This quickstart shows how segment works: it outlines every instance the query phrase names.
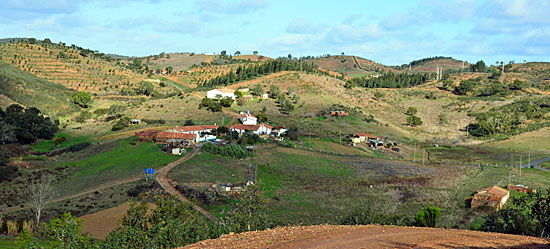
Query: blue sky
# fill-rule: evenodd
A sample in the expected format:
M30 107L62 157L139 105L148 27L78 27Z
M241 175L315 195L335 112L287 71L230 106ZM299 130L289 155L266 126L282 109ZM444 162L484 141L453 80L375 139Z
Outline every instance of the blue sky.
M152 55L162 52L217 52L221 51L250 53L256 49L261 54L273 57L292 55L297 56L347 53L356 55L386 64L399 65L415 59L439 55L450 56L471 62L483 59L490 64L500 61L548 61L550 54L550 1L546 0L387 0L383 1L319 0L315 1L269 0L206 0L200 1L138 0L0 0L0 37L29 37L29 25L32 25L32 37L41 39L48 38L55 42L59 41L109 53L136 56Z

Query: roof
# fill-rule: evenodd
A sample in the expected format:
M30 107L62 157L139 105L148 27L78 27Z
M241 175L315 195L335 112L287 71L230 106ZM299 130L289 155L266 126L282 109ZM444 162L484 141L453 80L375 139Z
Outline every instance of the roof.
M135 132L135 136L149 136L154 135L160 132L159 130L145 130L143 131Z
M230 89L225 88L221 89L215 89L210 91L219 91L223 93L234 93L235 91L234 89Z
M486 192L496 196L505 196L509 194L509 191L506 190L495 185L490 187L484 188L478 191L478 193L481 193Z
M371 135L373 134L367 133L355 133L354 136L365 137L371 138L375 139L379 137L376 136Z
M219 127L216 125L194 125L196 126L191 126L175 127L174 129L179 131L186 132L196 131L209 130L216 129Z
M173 132L161 132L155 137L160 138L173 139L177 139L192 140L196 138L196 135L194 134L189 134Z
M228 126L228 128L234 129L245 130L257 131L261 126L268 127L266 128L272 129L273 127L269 125L263 123L261 124L254 125L242 124L236 124L232 126Z
M255 116L251 114L246 113L242 115L241 114L241 118L244 118L242 119L249 117L258 118L256 117Z

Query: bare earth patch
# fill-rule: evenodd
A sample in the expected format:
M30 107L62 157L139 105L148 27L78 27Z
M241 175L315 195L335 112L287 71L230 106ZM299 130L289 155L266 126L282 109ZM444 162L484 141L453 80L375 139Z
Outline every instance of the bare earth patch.
M465 230L383 226L378 225L356 226L343 226L321 225L319 226L308 226L278 227L270 230L249 232L238 234L225 235L218 239L202 241L182 248L274 248L549 248L550 240L540 238L524 236L482 232Z

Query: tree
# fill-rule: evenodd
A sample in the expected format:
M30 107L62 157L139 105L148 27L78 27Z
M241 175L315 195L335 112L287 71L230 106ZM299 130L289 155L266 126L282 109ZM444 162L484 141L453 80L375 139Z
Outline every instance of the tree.
M416 107L409 107L406 112L405 114L409 115L413 115L417 114L418 111Z
M256 96L260 96L262 95L264 91L261 85L260 84L256 84L251 90L251 93L255 95Z
M9 180L17 175L17 174L19 170L17 166L14 166L8 165L10 161L11 154L5 147L1 146L0 147L0 182L7 180Z
M54 195L53 180L50 176L42 175L37 182L31 182L29 186L29 195L31 199L32 207L34 210L36 221L36 226L38 229L40 220L41 214L47 203L52 199Z
M223 57L227 56L227 51L226 50L222 50L220 54L221 54L222 58Z
M168 74L171 74L173 70L173 67L171 66L169 66L164 69L166 70Z
M407 124L414 127L423 125L423 123L420 117L413 115L407 117Z
M139 95L152 96L158 95L157 94L157 93L154 89L154 87L150 82L142 81L138 84L138 87L135 92Z
M133 65L136 67L140 68L142 65L142 60L138 58L135 58L133 61Z
M270 85L270 89L269 94L270 97L275 99L278 98L278 97L280 93L280 88L276 85Z
M290 61L292 58L293 58L291 54L287 54L289 55L287 56Z
M425 209L416 214L415 219L416 222L418 226L429 227L436 227L436 226L441 214L441 210L439 207L428 205Z
M459 85L455 88L455 92L460 95L465 95L473 90L476 83L478 83L479 82L475 79L468 79L470 80L465 80L461 81Z
M255 184L253 184L246 187L245 191L239 194L237 203L223 218L220 222L221 226L223 227L225 232L232 232L237 233L246 231L261 230L266 229L268 225L267 217L265 211L266 211L265 207L267 203L259 189Z
M194 121L190 119L187 119L184 124L184 126L190 126L195 125Z
M238 56L242 54L241 53L240 51L236 51L234 54L234 56Z
M0 120L0 144L7 144L12 143L17 141L17 137L15 132L15 128L13 125L6 123L1 117Z
M81 91L74 95L73 95L72 99L74 103L84 108L87 108L89 103L91 102L91 97L89 93Z
M487 67L484 61L482 60L481 60L476 63L470 66L470 67L473 72L485 72L487 71ZM498 62L497 63L498 65Z
M258 55L259 52L257 51L253 51L253 55Z

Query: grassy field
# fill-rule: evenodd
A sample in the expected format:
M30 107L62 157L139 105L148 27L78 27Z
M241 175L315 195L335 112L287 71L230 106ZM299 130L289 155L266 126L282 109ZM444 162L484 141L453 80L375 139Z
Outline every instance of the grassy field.
M60 166L67 166L72 169L66 180L62 181L58 187L60 193L65 194L77 193L88 188L92 188L100 184L133 177L140 176L145 168L158 168L178 159L178 157L161 152L159 146L152 143L136 143L136 137L131 137L99 146L95 146L73 155L60 162ZM95 150L101 150L101 153L95 153Z
M545 168L549 168L550 170L550 161L545 161L547 162L540 163L539 166Z
M239 160L235 160L218 155L211 154L206 152L201 152L201 153L189 160L177 166L168 173L168 177L182 183L192 183L215 184L229 183L238 184L247 180L247 175L246 167L247 163Z
M87 142L91 143L95 142L89 137L75 137L73 138L69 135L65 133L59 133L51 140L43 140L33 145L34 151L37 152L48 152L52 150L64 148L81 143ZM62 142L58 144L56 144L55 139L58 138L62 138L66 139Z
M15 249L19 248L17 244L15 239L11 237L6 237L0 236L0 248L5 249Z

